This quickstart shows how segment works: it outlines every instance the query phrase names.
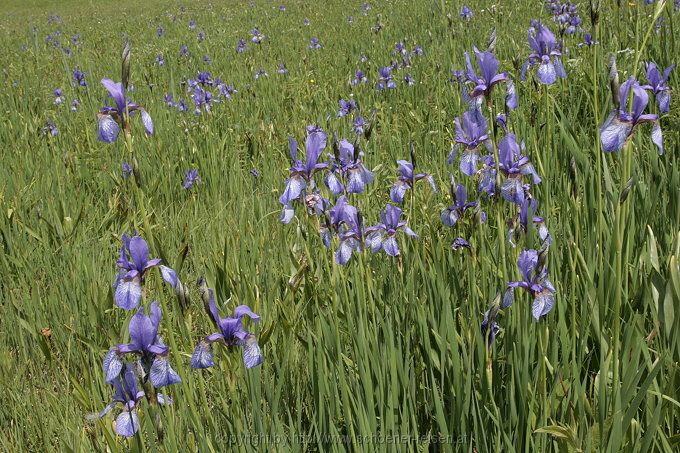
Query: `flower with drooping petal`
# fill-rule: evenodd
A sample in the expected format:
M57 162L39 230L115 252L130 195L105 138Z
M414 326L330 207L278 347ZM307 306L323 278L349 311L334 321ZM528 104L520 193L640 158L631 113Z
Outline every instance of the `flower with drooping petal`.
M461 172L468 176L473 176L477 171L477 165L479 158L479 150L482 145L489 151L492 151L492 147L486 119L478 108L474 107L462 115L462 125L459 117L455 117L456 133L454 140L455 144L451 152L448 157L448 163L452 164L459 148L463 146L463 153L461 158L460 167Z
M531 210L532 216L532 221L535 227L538 231L539 238L545 247L549 247L552 242L552 237L546 225L545 220L543 217L533 215L537 209L537 204L535 199L529 195L528 197L525 189L525 194L524 199L520 206L520 210L517 219L517 223L512 222L508 232L508 241L512 247L515 247L514 238L515 233L518 231L525 234L528 230L529 222L529 210Z
M646 91L632 75L628 80L620 85L619 97L621 105L616 110L612 111L600 130L601 135L600 139L603 151L607 152L620 151L633 135L636 126L646 123L652 123L652 142L658 147L659 155L663 154L663 140L658 115L644 113L649 101L648 95ZM628 97L632 91L632 97Z
M353 252L361 252L363 248L364 235L362 222L362 218L356 208L348 204L344 195L339 197L334 207L330 211L332 224L337 225L338 233L340 240L338 248L335 255L336 262L341 265L347 264L351 258Z
M538 65L537 77L540 83L550 85L556 82L557 78L565 78L566 74L561 59L561 45L547 26L539 23L536 27L529 30L528 39L529 44L533 51L528 57L523 66L520 79L525 81L527 69L531 66Z
M472 98L477 98L483 96L489 103L491 99L492 88L501 82L505 82L506 86L506 95L505 99L507 107L511 109L517 108L518 102L514 84L506 72L498 73L500 64L496 57L489 51L481 52L475 46L474 50L480 72L478 77L472 66L469 53L465 52L466 65L467 69L465 73L465 83L470 83L475 85L469 95Z
M168 359L169 349L163 342L158 333L159 326L162 315L161 308L156 300L150 306L150 316L146 315L141 306L129 322L129 332L131 343L127 344L120 344L111 348L104 358L103 367L107 383L112 383L123 367L123 355L128 354L135 354L140 356L140 363L145 374L143 378L148 378L154 387L159 388L181 382L181 378L171 367Z
M461 237L459 237L455 239L454 240L451 247L454 251L464 248L470 248L470 243L465 239Z
M97 418L102 418L113 408L119 403L124 405L124 410L116 417L115 432L119 435L127 437L131 437L135 435L139 428L139 422L137 414L137 406L139 402L145 395L144 391L139 390L137 376L134 370L134 366L129 364L124 364L119 371L120 375L117 375L110 383L114 389L114 396L112 401L102 412L98 414Z
M260 44L266 37L265 35L261 33L257 27L251 31L251 36L252 34L251 40L253 43Z
M417 234L408 227L405 221L401 221L402 209L393 205L387 204L386 209L381 212L381 221L376 225L365 229L366 241L366 245L371 248L372 253L376 253L383 249L386 254L394 257L400 254L396 238L396 233L400 230L404 231L407 235L414 238L418 238Z
M332 157L328 165L329 171L324 179L325 184L334 195L342 194L345 190L349 193L363 193L366 185L372 183L374 179L373 173L366 168L361 160L364 153L348 141L343 139L338 145L338 155Z
M521 205L524 199L523 175L531 175L533 184L539 184L541 179L531 163L528 157L523 155L520 147L517 143L514 134L507 134L499 144L499 170L506 176L506 180L501 184L501 194L508 201Z
M339 110L336 117L343 117L358 109L356 103L352 98L348 101L341 99L339 102Z
M73 71L72 78L72 85L73 87L84 86L82 87L87 86L87 82L85 78L85 72L84 72L77 68L76 67Z
M252 368L262 363L262 354L255 335L247 331L243 325L242 319L247 316L256 324L261 318L245 305L241 305L235 308L233 317L220 318L214 297L213 289L207 289L208 300L205 304L205 308L219 332L206 336L196 347L191 359L191 367L197 369L208 368L214 366L213 356L211 347L212 343L218 342L230 347L241 347L245 368Z
M503 303L501 308L505 309L512 305L514 298L514 288L521 288L529 292L534 299L532 306L532 314L537 321L551 310L554 304L554 297L555 289L548 278L548 271L545 265L539 269L539 255L536 250L530 249L520 253L518 260L518 265L523 281L513 281L508 283L508 289L503 299Z
M354 86L358 85L362 83L367 83L368 81L367 77L366 77L361 69L357 69L357 70L355 74L355 78L349 83Z
M441 218L443 224L449 227L453 227L457 222L465 213L468 209L477 207L478 203L476 202L467 202L467 189L461 184L455 184L451 183L451 195L454 201L452 205L442 211ZM455 193L454 190L454 185L455 187Z
M288 74L288 71L284 63L279 63L277 67L277 73L283 75Z
M366 126L366 122L365 119L361 116L357 116L354 121L351 130L357 134L358 135L360 135L364 133L364 127Z
M154 130L153 122L150 115L140 106L127 100L125 90L122 83L115 83L112 79L105 78L100 81L116 104L115 107L105 106L98 115L98 140L104 142L110 143L116 140L119 134L121 126L126 131L129 127L128 118L133 116L136 112L140 112L142 122L147 135L152 135Z
M123 234L120 255L117 264L120 269L117 275L113 286L115 290L114 298L116 305L126 310L131 310L138 306L142 295L142 285L146 271L151 268L158 266L165 281L174 287L175 271L168 267L160 264L161 259L149 259L149 251L147 242L139 236L128 237L127 234Z
M473 17L473 13L471 9L466 5L464 5L461 10L459 16L464 20L469 22L472 18Z
M200 183L200 177L197 169L186 170L183 183L183 187L188 190L192 188L194 184L199 183Z
M394 79L393 75L391 75L391 67L383 67L379 69L379 80L376 89L377 91L381 91L386 88L391 89L396 88L396 83Z
M281 217L281 222L286 224L290 222L294 213L292 203L295 200L300 200L307 189L313 190L315 186L313 177L316 172L324 170L328 167L328 163L319 163L319 159L326 146L327 135L321 128L311 125L307 127L306 150L306 162L304 163L297 158L298 145L294 138L289 137L289 150L293 163L289 172L289 176L283 194L279 197L279 202L283 205L283 209Z
M667 113L670 108L670 102L671 98L670 91L668 84L669 77L675 66L675 63L666 68L662 75L655 63L649 62L646 66L646 77L649 84L642 87L646 89L651 90L654 95L658 105L660 113Z
M125 179L133 175L133 170L130 165L126 162L122 162L122 177Z
M58 88L53 91L54 101L52 102L56 105L60 105L64 102L65 98L63 95L63 90L60 88Z
M434 192L436 192L436 188L434 179L429 173L422 173L414 174L414 167L412 163L405 160L397 160L399 177L398 179L392 187L390 191L390 199L396 203L401 203L407 190L412 188L416 181L426 179L430 184Z
M576 47L580 47L585 46L589 47L598 43L592 39L592 35L588 33L587 32L584 36L584 41L580 43L577 44Z
M237 45L236 49L237 53L241 53L245 52L246 48L247 48L247 44L246 40L242 39L239 39Z
M322 46L319 42L318 39L313 37L313 38L310 39L310 43L309 48L310 49L314 50L322 48Z
M486 339L487 343L487 348L491 349L496 337L500 331L500 328L494 319L490 319L490 314L491 310L487 310L485 313L484 318L481 324L481 330L482 336Z

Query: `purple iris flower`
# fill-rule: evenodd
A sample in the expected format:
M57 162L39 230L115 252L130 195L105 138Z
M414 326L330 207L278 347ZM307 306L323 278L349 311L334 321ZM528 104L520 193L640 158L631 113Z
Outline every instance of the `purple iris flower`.
M508 201L521 205L524 200L524 188L522 178L523 175L531 175L533 184L539 184L541 179L531 163L528 157L522 155L520 146L516 141L514 134L507 134L499 144L499 170L506 176L506 180L501 184L501 195Z
M158 25L156 34L158 38L162 37L163 36L165 32L163 27L160 25Z
M491 349L496 337L500 331L500 327L498 325L494 320L490 319L490 311L492 310L487 310L484 316L484 318L481 324L481 330L482 336L486 339L487 343L487 348ZM488 338L486 337L488 333Z
M643 113L649 102L648 94L635 78L632 76L620 86L619 98L621 105L610 114L601 128L601 142L603 151L607 152L620 151L632 136L636 126L645 123L653 123L652 134L652 142L658 146L659 154L663 154L663 140L658 115ZM629 95L632 90L632 99L629 99Z
M297 158L298 144L293 137L289 137L289 149L293 164L290 169L289 177L286 182L286 186L282 195L280 196L279 201L283 206L282 214L280 219L282 223L286 224L290 222L294 213L292 203L295 200L300 200L307 189L313 190L315 186L313 176L317 172L328 168L328 163L319 163L318 160L326 146L327 134L320 128L311 125L307 127L307 136L305 145L306 149L306 162L304 163Z
M363 134L364 132L364 127L366 126L366 122L364 118L361 116L357 116L354 121L352 127L352 131L353 131L358 135Z
M198 42L200 42L204 41L206 36L205 32L201 30L198 34L197 37Z
M454 201L452 205L442 211L441 218L443 224L449 227L453 227L457 222L464 215L466 210L477 207L478 203L476 202L467 202L467 189L461 184L455 184L455 193L453 189L454 184L451 184L451 195Z
M362 83L367 83L368 79L367 78L364 74L362 70L358 69L355 74L355 78L349 83L354 86L358 85Z
M279 63L277 69L277 73L283 75L288 74L288 71L284 63Z
M506 72L498 73L500 63L491 52L480 52L477 48L473 48L477 58L478 66L480 70L480 76L477 75L472 66L470 59L469 53L465 52L466 65L467 69L465 73L465 82L475 84L474 88L469 94L470 97L475 98L482 96L490 103L492 88L501 82L505 82L506 86L506 104L509 109L513 109L517 108L518 102L514 84Z
M255 73L254 77L256 80L260 78L261 77L269 77L268 73L263 69L259 68Z
M194 30L195 29L197 25L196 21L192 19L192 20L189 21L189 25L188 25L190 30Z
M309 26L310 24L310 20L307 18L306 17L303 21L303 25L305 26Z
M507 309L514 301L514 288L521 288L529 292L534 299L532 306L532 314L537 321L543 316L550 312L554 305L554 296L555 288L549 280L547 267L543 266L539 270L539 256L536 250L530 249L520 253L518 260L518 265L523 281L508 282L508 289L503 299L502 309Z
M115 83L112 79L104 78L101 82L115 102L115 107L110 107L106 106L97 114L98 120L98 140L104 142L110 143L115 141L119 135L120 127L126 130L129 126L127 117L132 115L139 110L144 128L147 135L152 135L154 129L151 117L144 108L133 103L127 101L125 90L122 83Z
M202 111L211 112L211 105L214 101L213 96L211 91L205 89L200 86L196 86L191 94L191 98L194 103L195 108L194 113L198 115L202 113Z
M529 44L534 52L529 55L523 66L520 76L521 80L525 80L528 67L538 65L537 77L540 83L547 85L555 83L558 77L565 78L566 74L561 59L561 44L557 42L554 35L547 26L539 23L536 27L529 30L528 39Z
M212 60L207 54L203 56L203 60L206 65L208 65L212 64Z
M194 184L201 182L200 177L197 169L192 169L186 171L184 176L183 187L188 190L192 188Z
M156 58L155 63L159 66L164 66L165 64L165 60L162 54L158 54Z
M252 368L262 363L262 354L255 335L248 332L243 325L242 319L246 316L256 323L260 320L260 316L256 314L246 305L241 305L235 308L233 317L220 318L212 289L208 289L209 298L206 308L219 332L206 336L196 347L191 359L191 368L202 369L214 366L214 362L211 347L212 343L219 342L230 347L242 347L243 360L246 368Z
M492 151L492 147L489 134L487 121L479 109L474 107L463 114L462 125L459 117L455 118L456 132L454 139L455 144L451 152L448 157L448 163L452 164L455 159L458 150L462 145L463 149L460 165L460 169L462 173L468 176L473 176L477 171L477 166L479 158L479 147L484 146L487 150Z
M87 82L85 78L85 72L80 71L77 67L73 70L72 79L72 85L73 87L82 86L87 86Z
M376 90L380 91L386 88L391 89L396 88L396 84L394 78L391 74L391 67L383 67L379 69L379 79Z
M329 171L324 179L325 184L334 195L342 194L345 190L349 193L363 193L366 185L372 183L374 179L373 173L366 168L360 159L364 153L355 148L353 144L344 139L340 141L338 148L338 156L333 156L329 164ZM346 181L346 187L341 181Z
M412 188L416 181L426 179L430 184L436 193L436 188L434 179L430 174L424 173L414 174L414 168L413 164L405 160L397 160L399 177L390 190L390 199L395 203L401 203L407 190Z
M371 6L368 2L364 2L363 4L362 2L362 13L365 17L367 15L369 10L371 10Z
M453 244L452 242L451 248L455 251L459 250L463 248L470 248L470 243L465 239L461 237L457 237L459 238L454 239Z
M357 110L357 106L355 101L352 99L348 100L350 101L346 101L342 98L339 102L339 110L337 114L337 117L343 117L351 113L352 111Z
M503 113L501 113L496 116L495 120L497 125L503 129L506 133L508 131L507 126L507 115Z
M72 112L76 112L78 109L80 105L80 101L79 103L78 99L73 99L72 103L71 101L71 106L70 108Z
M141 356L140 360L144 374L143 379L148 378L154 387L159 388L181 382L181 378L171 367L168 359L169 349L163 342L158 333L159 326L162 315L161 308L156 300L150 305L150 316L146 315L141 306L129 322L129 332L131 343L127 344L120 344L111 348L104 358L103 367L107 383L112 383L119 374L123 366L123 355L131 353Z
M342 266L348 263L354 251L360 253L363 248L364 235L361 216L356 208L348 204L345 195L339 197L335 205L330 211L331 223L337 226L340 240L338 248L335 255L336 262Z
M63 90L60 88L58 88L53 91L54 101L53 101L55 105L60 105L65 101L65 97L63 95Z
M42 132L43 136L45 136L49 134L50 136L55 137L58 135L59 131L55 124L52 120L47 120L45 123L44 127L42 128Z
M260 44L267 37L261 33L257 27L252 30L251 31L251 36L252 34L251 40L253 43Z
M236 49L237 53L241 53L245 52L247 45L247 44L246 40L242 39L239 39Z
M116 417L115 432L119 435L127 437L131 437L135 435L139 428L139 422L137 414L137 406L139 402L145 395L144 391L139 390L137 376L134 369L134 365L128 364L122 364L118 374L110 383L114 389L114 395L113 400L102 412L98 414L97 418L102 418L113 408L119 403L124 405L124 410ZM159 393L159 402L165 402L165 398L161 398Z
M190 55L188 48L186 45L182 45L180 48L179 57L189 57Z
M464 20L469 22L472 18L473 17L473 13L471 9L466 5L461 9L460 16L463 20Z
M125 179L133 175L133 170L130 165L126 162L122 162L122 177Z
M228 85L225 83L219 82L217 85L218 92L219 92L221 96L225 98L230 99L232 98L233 94L237 92L233 85Z
M404 79L408 86L411 86L415 84L415 79L413 79L410 74L411 73L407 73Z
M322 48L322 46L319 42L317 38L311 38L310 41L309 49L311 49L313 50Z
M532 215L536 212L537 206L536 200L526 195L520 207L518 218L519 226L512 225L508 232L508 242L515 248L514 238L517 228L520 232L525 233L528 231L529 211L531 208L532 216L532 221L538 230L538 234L542 244L547 247L551 245L552 241L552 237L545 223L545 219L543 217Z
M142 285L146 271L153 267L159 267L163 279L175 288L177 281L175 270L160 264L161 259L149 259L149 251L147 242L142 238L138 236L134 236L130 238L125 234L122 235L122 245L120 251L120 256L117 262L119 270L113 285L115 290L114 299L117 306L126 310L131 310L138 306L141 300L142 294Z
M366 245L370 247L373 253L378 253L381 249L391 256L396 256L400 253L396 239L396 234L399 230L403 230L407 235L414 238L418 238L417 234L407 226L405 221L401 221L402 209L387 203L386 210L381 212L381 220L377 225L370 227L365 230L366 238Z
M588 33L587 32L584 36L584 41L576 45L578 47L587 46L589 47L595 44L597 44L597 42L592 40L592 35Z
M649 62L646 66L646 77L649 84L642 87L652 91L659 107L660 113L667 113L670 108L670 99L671 101L670 88L668 82L670 75L676 65L673 64L666 68L662 75L655 63Z

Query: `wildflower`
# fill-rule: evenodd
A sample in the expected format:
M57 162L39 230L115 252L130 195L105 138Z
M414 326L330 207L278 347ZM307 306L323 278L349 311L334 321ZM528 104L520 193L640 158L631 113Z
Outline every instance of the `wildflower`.
M164 28L160 25L159 24L157 30L156 34L158 38L162 37L164 34Z
M376 89L379 91L383 90L385 88L392 89L396 88L396 84L394 78L391 74L391 67L383 67L379 69L379 75L380 75L377 87Z
M261 174L257 169L252 169L251 168L250 173L253 177L258 178L262 175Z
M548 271L545 265L539 267L539 254L536 250L530 249L520 253L518 260L518 267L523 280L521 281L513 281L508 283L508 289L503 299L502 309L507 309L514 301L514 288L521 288L530 293L534 300L532 306L532 314L537 321L543 316L550 312L554 304L554 295L555 289L548 278Z
M241 53L245 52L247 46L247 42L243 39L239 39L236 49L237 53Z
M349 83L354 86L358 85L362 83L367 83L368 79L360 69L358 69L355 74L355 78Z
M531 175L533 184L539 184L541 179L535 170L528 157L522 155L520 147L517 143L514 134L507 134L499 144L499 168L506 177L506 179L501 185L501 195L508 201L521 205L524 200L524 189L522 179L522 175Z
M277 69L277 73L283 75L288 74L288 71L284 63L279 63Z
M252 36L251 40L253 43L260 44L267 37L261 33L257 27L250 31Z
M448 157L448 163L452 164L455 159L458 149L462 146L464 150L461 158L460 167L461 172L468 176L473 176L477 171L477 165L479 158L479 150L480 146L485 146L487 150L492 151L492 147L488 130L488 124L481 111L474 107L463 114L462 123L462 127L459 117L455 118L456 132L454 139L455 144L451 152Z
M255 73L254 77L256 80L260 78L261 77L269 77L268 73L263 69L259 68Z
M179 56L180 58L184 57L188 58L190 55L188 48L186 45L182 45L180 48Z
M528 67L538 65L537 77L540 83L547 85L555 83L558 77L565 78L566 74L561 59L561 46L556 40L554 35L547 26L539 23L537 27L529 30L528 39L529 44L534 52L529 55L523 66L520 76L521 80L525 80Z
M339 195L345 190L349 193L363 193L366 184L372 183L374 179L373 173L366 168L361 160L363 153L351 143L346 140L342 140L338 146L337 156L334 156L329 163L329 171L324 180L326 185L334 195ZM347 182L347 187L343 185L336 175L338 172Z
M85 79L85 72L80 71L77 67L73 70L72 79L72 85L73 87L82 86L87 86L87 83Z
M303 25L305 26L309 26L310 24L310 22L308 18L305 18L303 21Z
M63 92L61 88L60 88L53 90L54 100L54 104L56 105L60 105L65 101L65 97L63 96Z
M211 347L212 343L219 342L229 347L241 347L245 368L252 368L262 363L262 354L256 336L247 331L243 325L242 319L247 316L255 323L259 322L260 316L256 314L246 305L241 305L235 308L233 317L220 318L212 289L207 289L208 299L205 308L219 332L206 336L196 347L191 359L191 367L199 369L208 368L214 366L214 362Z
M200 86L196 86L191 96L195 106L194 113L198 115L204 110L207 112L211 112L211 104L213 101L212 93L208 90L205 89Z
M126 162L122 162L122 177L125 179L133 175L133 170L130 165Z
M198 42L200 42L204 41L206 36L205 32L201 30L198 34L197 37Z
M411 86L415 84L415 80L413 79L409 73L407 73L404 79L408 86Z
M286 9L285 5L280 5L279 7L279 11L281 12L285 12L286 10Z
M204 55L203 58L204 63L207 65L208 65L212 64L212 60L208 55Z
M455 239L454 240L451 247L454 251L456 251L462 248L470 248L470 243L462 237L459 237Z
M119 269L115 280L113 286L115 290L114 296L114 300L117 306L126 310L131 310L138 306L141 300L142 292L142 285L147 270L158 266L164 280L173 286L177 278L174 270L161 264L161 259L149 259L149 251L147 242L142 238L138 236L134 236L130 238L125 234L123 234L120 252L120 256L117 262Z
M486 339L487 343L487 348L491 349L496 337L500 331L500 327L498 325L495 321L495 316L490 318L490 314L491 310L487 310L485 313L484 318L481 324L481 330L482 336ZM494 311L497 312L497 310Z
M71 106L70 108L72 112L76 112L80 105L80 102L77 100L79 99L73 99L72 103L71 101Z
M164 66L165 64L165 60L162 54L158 54L156 58L155 63L159 66Z
M138 389L138 384L137 377L134 370L133 365L126 364L121 367L122 373L122 377L117 375L110 384L114 387L114 395L113 400L96 418L102 418L113 408L119 403L124 405L124 410L117 416L115 426L115 432L119 435L127 437L131 437L135 435L139 428L139 422L137 414L137 406L139 402L145 395L144 391ZM160 402L165 400L159 397Z
M390 190L390 199L396 203L401 203L407 190L412 188L416 181L426 179L432 187L433 191L437 192L433 177L429 174L425 173L414 174L414 166L412 163L405 160L397 160L399 177Z
M340 106L339 110L337 114L337 117L343 117L351 113L352 111L357 110L357 106L355 101L352 99L348 100L350 101L346 101L342 98L339 102L339 106Z
M98 140L104 142L110 143L117 139L121 125L124 130L128 130L129 125L127 116L131 116L139 110L144 128L147 135L153 135L153 123L151 118L144 108L133 103L127 101L124 87L122 83L115 83L112 79L104 78L101 82L115 102L115 107L111 107L105 106L98 115Z
M192 20L189 21L189 28L190 30L194 30L195 29L197 25L196 21L192 19Z
M364 127L366 126L366 122L364 118L361 116L357 116L354 121L352 127L352 131L353 131L358 135L363 134L364 132Z
M292 206L293 200L299 200L307 188L313 189L315 185L313 177L316 172L324 170L328 167L328 163L319 163L318 161L321 154L326 145L327 135L322 129L311 125L307 127L306 150L306 162L303 164L297 157L297 153L298 145L294 138L289 137L289 150L293 163L290 169L289 176L283 193L279 198L279 202L283 205L283 209L281 217L281 222L285 224L289 223L294 213Z
M666 68L662 76L655 63L649 62L646 66L646 77L649 84L642 87L652 91L658 104L660 113L666 113L669 111L671 98L670 91L668 84L669 77L675 66L674 64L673 64Z
M477 207L478 203L476 202L467 202L467 189L461 184L455 184L455 192L453 181L451 184L451 196L454 201L452 205L442 211L441 218L443 224L449 227L453 227L457 222L465 213L468 209Z
M183 183L183 187L188 190L192 188L194 184L199 183L201 182L197 169L186 170Z
M42 128L42 132L43 136L50 135L53 137L55 137L58 135L59 131L55 124L52 120L47 120L45 123L44 127Z
M472 18L473 17L473 13L471 9L466 5L464 6L463 6L460 13L460 17L464 20L469 22Z
M377 225L370 227L365 230L366 238L366 245L370 247L373 253L378 253L381 249L391 256L396 256L400 253L396 239L396 234L399 230L403 230L407 235L414 238L418 238L417 234L407 226L405 221L401 221L402 209L387 203L386 209L381 212L381 220Z
M584 36L584 41L576 45L578 47L587 46L589 47L595 44L597 44L597 42L592 40L592 35L588 33L587 32Z
M619 95L621 105L610 113L601 129L601 142L603 151L607 152L620 151L632 136L636 126L645 123L653 123L652 134L652 141L658 148L659 154L663 154L663 140L658 115L643 113L649 102L648 94L635 78L632 76L620 86ZM629 94L632 89L632 99L629 100Z
M132 353L140 356L140 363L145 374L143 378L148 377L154 387L159 388L181 382L181 378L171 367L168 359L169 349L163 342L158 333L159 326L162 315L161 308L157 301L153 301L150 307L150 316L146 315L141 306L129 322L129 332L131 343L127 344L120 344L111 348L104 358L103 365L107 383L113 383L123 366L122 357L126 354Z
M514 224L514 221L508 231L508 242L515 248L515 243L513 242L514 236L517 230L523 233L528 232L529 210L531 210L532 216L532 221L538 230L538 234L542 244L546 247L550 246L552 242L552 237L545 223L545 219L542 217L533 215L537 209L537 205L536 200L526 195L526 189L524 199L520 205L520 210L518 216L518 224Z
M313 50L322 48L322 46L319 42L317 38L311 38L310 41L309 49L311 49Z
M481 52L476 48L474 48L478 65L481 74L479 77L474 70L470 61L469 53L465 51L466 69L464 83L471 83L475 85L469 96L475 98L482 96L490 103L491 93L494 86L501 82L505 82L506 86L506 104L509 109L516 109L518 102L514 84L506 72L498 73L499 62L491 52Z

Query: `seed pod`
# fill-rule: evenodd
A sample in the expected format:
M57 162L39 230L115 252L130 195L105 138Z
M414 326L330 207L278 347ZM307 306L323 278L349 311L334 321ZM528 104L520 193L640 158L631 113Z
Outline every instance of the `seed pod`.
M127 38L122 53L122 62L121 73L122 83L125 91L128 87L130 67L130 48L129 41Z
M609 77L610 87L612 94L613 104L617 110L620 108L621 102L619 91L620 86L619 81L619 77L617 68L616 63L616 58L615 54L610 54L609 61Z

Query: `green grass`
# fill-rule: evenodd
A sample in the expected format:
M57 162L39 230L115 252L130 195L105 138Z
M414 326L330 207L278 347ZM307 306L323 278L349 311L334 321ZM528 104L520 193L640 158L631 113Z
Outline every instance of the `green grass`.
M602 2L595 48L576 48L577 38L568 38L567 79L545 89L531 79L519 83L519 68L528 51L525 34L531 18L550 19L540 0L474 3L471 23L457 20L463 2L376 2L365 17L360 2L328 1L321 6L289 0L284 14L271 2L198 2L181 13L178 2L10 2L0 18L0 145L0 451L208 451L273 449L280 450L435 449L469 451L676 451L680 442L680 157L680 111L676 95L662 121L666 153L659 157L644 125L623 153L602 154L596 132L611 108L605 55L618 50L620 79L645 73L640 62L654 60L663 68L677 61L679 16L665 5L665 28L642 45L655 8L642 2ZM489 355L479 328L483 315L508 280L519 279L516 258L523 247L539 247L531 235L513 248L506 242L505 220L513 214L507 203L483 203L490 220L482 226L467 222L451 230L441 225L440 211L451 203L446 190L454 118L467 108L450 80L452 67L463 68L465 51L484 47L492 27L498 27L496 54L517 83L520 105L509 121L544 180L534 193L555 241L547 257L551 278L557 289L555 309L538 323L531 316L529 295L518 293L514 306L498 315L501 331ZM314 221L300 209L290 225L280 225L278 200L288 171L288 134L302 140L307 123L348 138L351 119L335 117L338 100L352 94L366 116L377 110L377 128L364 146L366 166L375 170L376 180L364 194L351 198L372 225L388 199L398 159L409 159L409 144L414 143L420 169L433 174L440 190L434 194L425 182L418 183L404 210L410 227L421 236L419 241L400 238L400 258L365 253L341 268L322 245ZM169 389L175 405L161 411L162 434L146 404L142 404L140 435L128 440L114 435L111 414L93 424L85 419L111 401L112 389L105 384L100 362L111 345L126 341L129 313L114 306L111 287L122 233L137 230L148 240L153 254L175 269L190 291L191 305L184 311L155 271L146 282L147 303L158 298L164 311L161 329L183 383ZM194 282L203 275L229 310L246 303L263 318L253 329L265 354L263 366L246 371L238 352L217 348L213 370L191 371L188 361L197 341L213 331ZM145 139L138 121L133 123L134 149L142 176L142 190L120 176L120 163L130 157L121 138L115 145L96 142L96 116L105 95L100 78L119 80L123 30L132 46L131 96L152 114L157 133ZM238 89L234 98L200 117L166 108L162 94L183 95L179 82L207 69ZM425 49L409 70L418 84L406 88L399 71L398 90L375 92L376 68L388 64L396 41ZM64 42L78 32L83 43L68 56L42 40L59 27ZM234 47L256 25L269 39L239 56ZM190 192L180 186L185 169L198 168L203 183ZM88 87L75 90L69 83L75 66L87 71ZM373 82L353 89L347 83L361 67ZM471 251L454 252L449 245L459 235L471 241ZM52 118L61 132L55 137L42 137L41 127ZM585 30L591 31L587 2L577 2ZM67 105L53 106L52 89L63 87ZM619 201L629 174L636 182L624 202ZM52 11L63 16L63 26L46 24ZM308 51L309 37L318 37L324 49ZM190 60L177 59L181 44L189 45ZM254 81L255 69L265 68L271 77ZM67 109L74 96L82 103L76 114ZM286 77L275 73L280 61L291 71ZM167 58L164 68L152 64L160 52ZM165 26L166 36L155 38L157 24ZM680 78L674 71L669 84L677 89ZM370 30L377 20L384 26L378 34ZM197 43L197 31L206 31L206 41ZM209 68L203 64L204 53L214 60ZM197 20L197 30L189 31L188 20ZM455 170L457 179L475 188Z

